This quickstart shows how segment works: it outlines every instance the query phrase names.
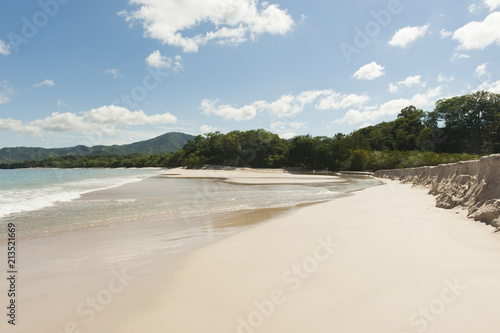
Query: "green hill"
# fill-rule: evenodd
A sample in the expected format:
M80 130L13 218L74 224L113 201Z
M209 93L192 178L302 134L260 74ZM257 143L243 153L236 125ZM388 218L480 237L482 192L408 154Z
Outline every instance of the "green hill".
M20 147L4 148L0 149L0 163L8 163L19 162L29 160L41 160L51 157L55 158L70 155L122 155L139 153L147 155L167 153L175 152L183 147L189 140L194 138L194 136L182 133L172 132L148 140L137 142L131 144L106 146L101 145L90 147L82 145L73 147L59 148L51 148L51 149L32 147Z

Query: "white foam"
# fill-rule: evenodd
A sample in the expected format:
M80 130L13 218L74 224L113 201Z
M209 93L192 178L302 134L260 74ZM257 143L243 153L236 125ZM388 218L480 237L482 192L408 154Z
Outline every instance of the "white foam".
M141 176L127 177L93 178L84 180L69 182L65 182L55 185L47 184L37 188L14 190L0 190L0 218L13 214L18 213L37 210L52 206L58 203L71 201L79 198L86 193L112 188L139 181L147 177L146 174Z

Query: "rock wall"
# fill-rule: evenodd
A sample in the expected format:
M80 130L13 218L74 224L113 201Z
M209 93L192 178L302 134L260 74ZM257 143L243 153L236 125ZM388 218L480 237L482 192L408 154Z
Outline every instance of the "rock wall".
M427 167L387 170L380 170L374 173L375 177L397 180L408 183L430 187L429 193L436 196L436 206L443 208L453 208L459 206L468 207L468 216L476 220L488 223L500 229L500 153L480 158L481 160L460 162L451 164L445 164L432 167Z

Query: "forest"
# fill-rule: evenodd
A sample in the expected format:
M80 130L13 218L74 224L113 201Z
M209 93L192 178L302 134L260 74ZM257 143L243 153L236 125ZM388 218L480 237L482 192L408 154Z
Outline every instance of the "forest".
M262 129L246 131L234 131L224 134L217 132L198 136L190 140L179 150L173 153L146 155L139 154L117 155L69 155L37 161L28 161L0 164L2 169L48 167L64 168L125 167L199 167L207 164L240 167L267 168L299 168L320 170L341 171L347 170L356 171L414 167L476 159L481 156L500 152L500 95L484 91L479 91L471 94L438 100L433 111L427 112L412 106L402 109L394 121L384 122L357 130L347 135L339 133L330 137L303 135L286 140L273 133Z

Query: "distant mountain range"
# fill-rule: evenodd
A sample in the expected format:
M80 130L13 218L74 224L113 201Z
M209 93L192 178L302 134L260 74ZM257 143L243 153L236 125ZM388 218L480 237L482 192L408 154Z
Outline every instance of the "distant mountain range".
M0 163L8 163L19 162L29 160L40 160L52 157L56 158L67 155L121 155L139 153L147 155L155 154L168 153L174 152L182 148L189 140L194 138L194 136L182 133L172 132L148 140L137 142L131 144L107 146L101 145L89 147L83 145L79 145L74 147L58 148L51 148L51 149L32 147L22 147L4 148L0 149Z

